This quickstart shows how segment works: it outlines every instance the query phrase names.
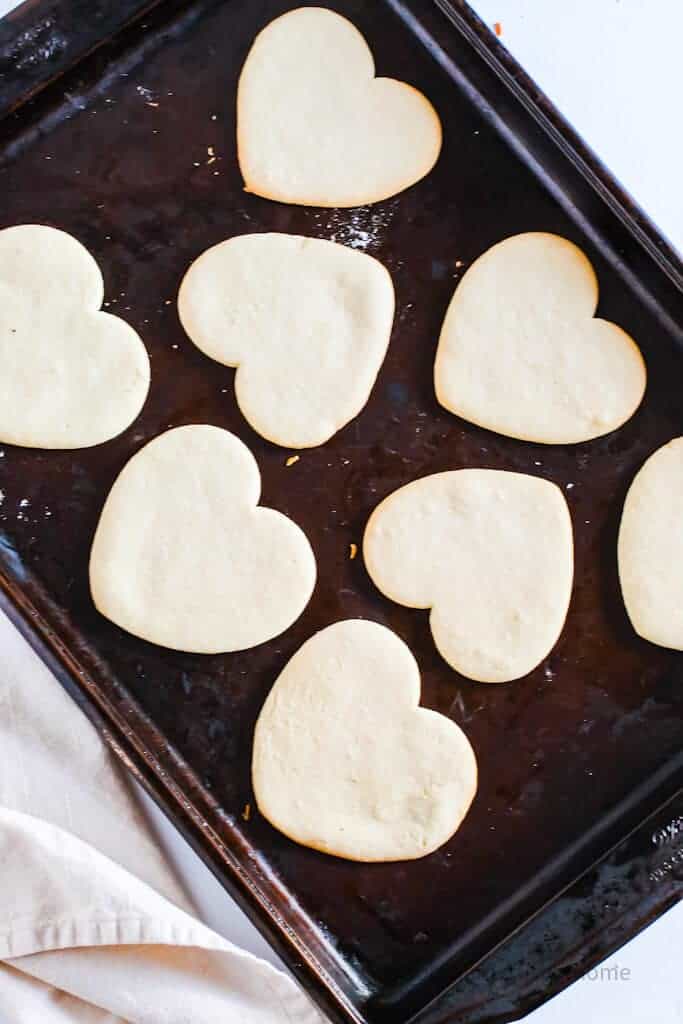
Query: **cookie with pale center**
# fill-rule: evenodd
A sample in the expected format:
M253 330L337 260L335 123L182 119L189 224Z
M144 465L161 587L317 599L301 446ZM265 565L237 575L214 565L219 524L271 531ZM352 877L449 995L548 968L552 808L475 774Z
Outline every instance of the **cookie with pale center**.
M105 442L122 432L136 419L146 399L150 382L150 366L145 346L136 331L122 319L101 310L104 292L102 274L93 256L76 238L60 230L45 225L25 224L0 230L0 441L26 447L53 449L80 449Z
M620 583L626 608L634 628L639 635L657 645L683 651L683 436L674 439L653 453L637 473L629 489L624 505L618 540L618 562Z
M273 826L300 844L353 861L406 861L425 856L445 843L457 831L474 797L477 783L477 764L471 745L458 725L444 715L420 706L420 676L417 664L407 645L388 628L368 620L345 620L325 628L306 641L282 670L267 698L256 724L252 762L252 781L258 808Z
M439 117L425 96L407 83L376 76L373 56L362 35L351 22L327 8L313 7L293 10L274 20L259 33L248 55L239 80L237 102L237 142L239 163L247 191L280 202L329 207L352 207L380 201L401 192L428 174L439 156L442 135Z
M472 264L456 287L443 324L437 350L434 373L436 395L441 405L464 419L506 436L546 444L572 444L587 441L615 430L632 416L642 400L646 385L646 367L636 342L618 325L594 316L598 300L598 280L586 255L570 241L552 234L532 232L511 237L491 247Z
M503 683L528 675L551 651L562 631L570 600L573 576L573 545L571 521L565 497L554 483L529 475L489 469L464 469L430 475L400 487L381 502L370 516L363 539L363 554L368 573L380 591L394 601L411 608L430 609L430 624L435 644L446 661L461 674L478 682Z
M389 273L379 261L369 255L331 241L273 232L235 236L204 251L184 275L178 298L179 317L188 335L203 352L221 363L236 367L235 396L245 418L262 437L287 448L304 449L322 444L362 411L366 404L387 351L394 314L394 288Z
M173 428L149 442L128 461L115 481L102 510L90 555L90 584L93 601L100 612L128 632L159 645L186 652L215 654L251 648L280 634L297 619L309 601L316 578L316 562L306 535L293 521L276 510L259 505L261 473L249 448L230 432L207 424Z

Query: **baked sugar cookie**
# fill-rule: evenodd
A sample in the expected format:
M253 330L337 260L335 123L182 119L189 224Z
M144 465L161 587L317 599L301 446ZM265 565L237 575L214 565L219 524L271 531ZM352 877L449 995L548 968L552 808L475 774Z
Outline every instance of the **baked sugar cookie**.
M461 674L479 682L498 683L514 680L531 672L556 644L566 618L573 580L573 541L569 509L559 488L546 480L522 474L486 469L465 469L431 475L408 484L389 495L371 514L364 536L363 553L368 572L381 593L407 607L431 609L430 624L436 646L446 661Z
M683 650L683 436L669 442L651 455L636 475L626 497L618 539L618 561L620 582L627 612L638 635L656 644L677 650Z
M209 425L191 425L170 430L145 445L124 467L107 497L94 538L90 561L90 584L94 603L102 614L133 635L172 649L197 653L221 653L251 648L283 632L299 617L311 595L317 574L313 552L302 530L276 510L259 506L260 476L257 464L247 447L230 432Z
M440 120L429 101L409 84L386 78L375 78L374 59L363 37L350 22L327 8L315 7L292 10L273 21L257 35L239 79L237 106L238 157L247 192L288 203L330 207L351 207L375 202L397 194L425 176L436 162L441 146Z
M389 272L375 258L333 242L276 233L236 236L205 251L189 268L181 285L178 300L179 317L188 335L201 350L221 363L238 367L234 386L239 407L252 427L269 441L291 448L306 448L322 444L360 412L368 399L388 347L394 312L394 292Z
M104 283L97 263L85 247L68 233L44 225L26 224L0 230L0 442L49 449L79 449L103 443L125 430L137 417L145 401L150 383L149 359L139 335L123 320L101 310Z
M581 250L565 239L548 233L528 233L505 239L480 256L460 280L447 312L440 336L435 365L435 387L438 400L445 408L467 420L510 437L547 444L580 443L605 434L622 425L637 410L646 388L646 370L640 351L631 337L615 324L595 317L599 289L593 268Z
M255 730L252 769L253 786L259 810L275 827L295 841L321 851L356 861L395 861L420 858L441 846L458 829L476 793L477 761L466 736L451 719L419 705L420 679L418 667L407 645L384 626L363 620L346 620L319 631L296 652L277 679L261 711Z

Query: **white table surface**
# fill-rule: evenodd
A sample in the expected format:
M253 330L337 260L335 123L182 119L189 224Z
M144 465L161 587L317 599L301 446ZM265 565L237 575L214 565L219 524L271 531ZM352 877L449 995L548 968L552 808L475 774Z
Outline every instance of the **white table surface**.
M469 0L488 24L500 23L502 40L679 250L683 252L683 138L681 56L683 41L683 0ZM679 981L683 943L683 905L678 905L604 964L620 970L583 979L525 1019L536 1024L576 1024L577 1019L608 1024L683 1024L683 987ZM160 812L141 794L156 833L191 891L206 923L238 944L276 963L273 952ZM0 0L0 17L15 5L14 0Z

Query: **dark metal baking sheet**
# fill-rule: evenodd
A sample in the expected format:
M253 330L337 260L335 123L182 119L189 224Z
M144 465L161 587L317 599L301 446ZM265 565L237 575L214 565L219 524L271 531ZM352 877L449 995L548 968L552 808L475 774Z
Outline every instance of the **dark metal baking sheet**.
M621 504L632 475L652 449L683 431L680 265L655 230L552 116L552 111L488 41L466 9L426 0L329 3L356 23L374 49L379 73L407 79L431 97L444 121L445 147L434 173L407 193L370 208L342 211L288 207L244 194L235 158L234 101L238 72L256 31L291 5L279 0L199 0L163 3L0 122L2 225L36 220L70 230L92 250L103 268L109 307L139 328L152 358L152 390L142 415L118 440L80 453L1 448L0 568L5 604L113 744L156 795L331 1016L338 1020L405 1022L673 795L680 779L682 656L647 644L634 636L620 602L614 542ZM421 664L424 704L452 716L469 733L481 766L480 791L464 826L442 850L418 863L362 866L302 849L275 832L254 811L248 770L253 727L263 699L289 655L319 627L355 614L387 623L409 643ZM287 634L253 651L221 657L190 656L157 648L122 632L95 613L87 588L87 553L103 499L120 468L142 444L167 426L204 421L227 427L250 444L263 471L263 501L289 514L306 529L319 560L320 580L309 608ZM367 409L330 442L286 468L286 453L257 437L238 414L232 393L232 372L203 357L184 337L173 304L181 274L201 250L234 233L275 229L326 237L364 248L389 266L397 291L397 317L389 353ZM490 687L459 679L435 654L425 614L394 606L374 591L360 560L347 557L375 503L406 481L431 472L475 464L547 475L566 489L576 528L576 583L567 627L555 651L532 676L510 686ZM502 237L524 230L556 230L588 251L602 284L599 312L631 332L644 350L650 375L647 399L631 422L605 439L571 448L549 448L503 439L450 416L435 403L431 378L438 329L456 280L477 255ZM456 1019L443 1001L427 1013L432 1020Z

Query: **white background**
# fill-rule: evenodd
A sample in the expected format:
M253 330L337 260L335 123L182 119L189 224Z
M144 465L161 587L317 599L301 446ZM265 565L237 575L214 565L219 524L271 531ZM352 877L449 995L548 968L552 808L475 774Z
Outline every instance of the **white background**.
M661 228L675 246L683 252L683 85L681 75L683 36L683 0L474 0L473 6L487 23L502 25L501 39ZM536 1024L574 1024L582 1020L604 1024L683 1024L683 988L680 977L683 942L683 904L641 934L607 963L619 967L623 981L582 980L526 1019ZM276 962L273 953L168 823L145 799L155 828L186 881L207 923L239 944ZM15 5L11 0L0 0L0 16Z
M487 24L500 23L502 41L677 248L683 252L683 81L681 74L681 48L683 44L683 0L470 0L471 4Z

